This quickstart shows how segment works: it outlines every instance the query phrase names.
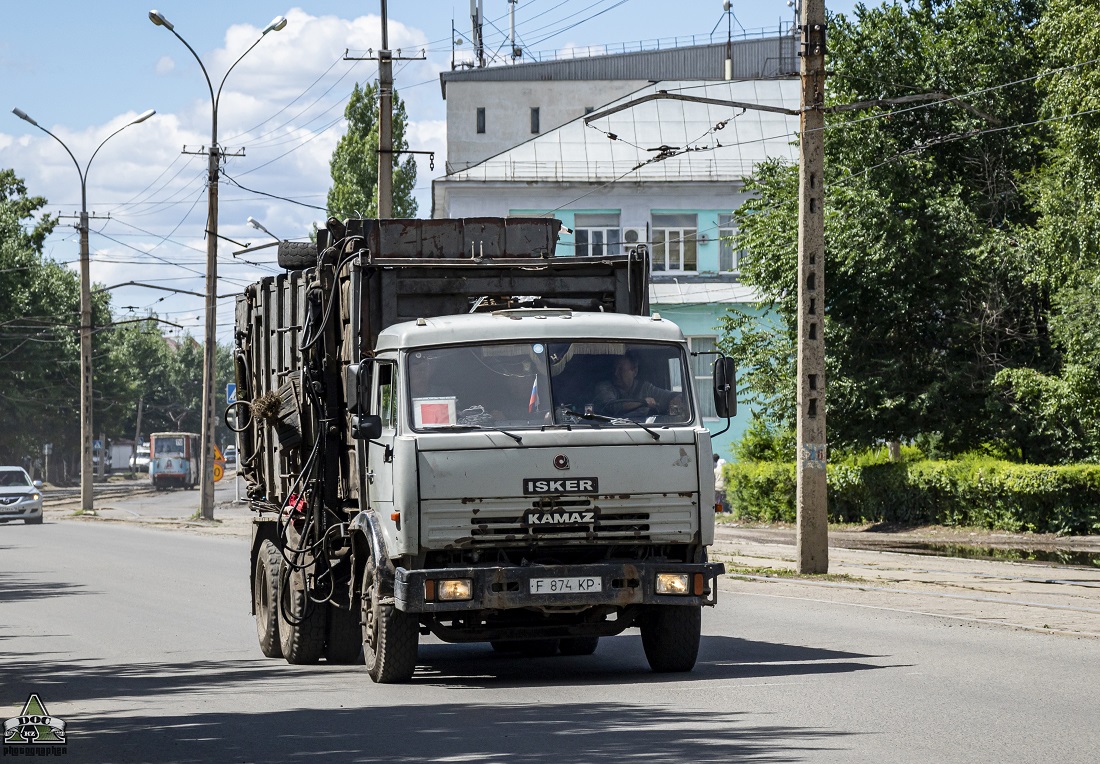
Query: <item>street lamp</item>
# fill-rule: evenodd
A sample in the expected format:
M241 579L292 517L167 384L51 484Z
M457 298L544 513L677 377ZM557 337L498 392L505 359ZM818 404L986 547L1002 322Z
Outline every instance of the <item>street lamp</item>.
M87 177L92 161L106 142L126 128L143 122L156 114L155 110L148 110L107 136L94 151L83 169L67 145L58 137L38 123L18 107L12 110L16 116L43 131L63 146L76 166L81 181L81 210L79 219L80 243L80 364L81 386L80 400L81 484L81 511L93 512L92 457L92 312L89 265L89 235L87 201Z
M207 257L205 291L205 333L203 375L201 438L202 442L200 515L203 519L212 520L214 505L213 470L213 437L215 421L215 375L217 312L217 271L218 183L221 153L217 137L218 109L221 92L227 78L236 65L270 32L282 30L288 22L282 15L275 18L263 29L261 35L227 70L216 92L208 73L201 59L189 43L174 29L174 25L158 10L152 10L147 13L152 24L166 28L185 45L198 63L207 82L212 104L212 127L209 154L208 185Z
M268 229L261 223L250 215L247 219L247 224L256 229L266 233L277 241L281 242L282 240Z

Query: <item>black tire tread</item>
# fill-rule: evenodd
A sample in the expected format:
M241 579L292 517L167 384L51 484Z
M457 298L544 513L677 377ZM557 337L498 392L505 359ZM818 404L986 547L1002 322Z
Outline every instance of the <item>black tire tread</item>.
M287 591L280 591L279 623L280 643L283 656L292 665L305 665L317 663L323 655L325 643L327 620L327 606L309 602L307 591L296 591L290 584L289 578L284 576L280 581L280 587ZM291 616L300 622L292 625L284 616L284 606L288 610ZM303 571L294 571L291 575L303 575Z
M671 673L692 671L697 660L701 630L701 606L654 606L646 613L640 625L644 651L652 671L659 673Z
M368 674L375 683L384 684L407 682L414 673L418 657L419 623L416 616L396 609L393 604L378 604L374 621L377 629L374 642L381 649L373 649L366 643L367 621L366 608L371 607L375 599L382 597L382 593L376 584L374 575L364 575L363 590L361 598L361 607L363 611L364 659Z
M254 605L258 639L261 651L268 658L283 658L279 635L278 596L278 586L282 556L277 546L269 540L265 540L258 550L255 569L255 584ZM266 597L267 603L266 614L262 606L261 597Z
M317 245L312 242L303 242L281 241L278 246L277 251L278 262L279 266L288 270L298 270L317 265L318 253Z

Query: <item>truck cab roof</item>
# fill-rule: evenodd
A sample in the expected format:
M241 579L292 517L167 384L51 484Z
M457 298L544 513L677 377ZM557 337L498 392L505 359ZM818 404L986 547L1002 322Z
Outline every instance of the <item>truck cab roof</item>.
M510 309L489 313L457 315L418 319L389 326L379 334L375 351L382 352L421 347L494 341L565 338L628 339L635 341L682 342L684 338L679 326L655 314L651 316L637 316L608 313L578 312L562 309Z

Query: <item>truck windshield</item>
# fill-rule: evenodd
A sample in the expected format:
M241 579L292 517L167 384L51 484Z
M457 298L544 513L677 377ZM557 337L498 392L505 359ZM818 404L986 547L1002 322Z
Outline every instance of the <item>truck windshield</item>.
M687 424L694 420L687 364L682 348L676 344L587 340L467 345L422 349L408 353L408 392L412 425L416 430L475 425L516 429L561 425L593 427L630 426L637 422L653 424Z

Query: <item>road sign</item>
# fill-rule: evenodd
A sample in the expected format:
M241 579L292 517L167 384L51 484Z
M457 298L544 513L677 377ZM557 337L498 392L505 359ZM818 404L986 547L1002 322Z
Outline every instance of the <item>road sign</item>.
M227 405L231 405L236 403L236 383L228 383L226 386L226 393Z

